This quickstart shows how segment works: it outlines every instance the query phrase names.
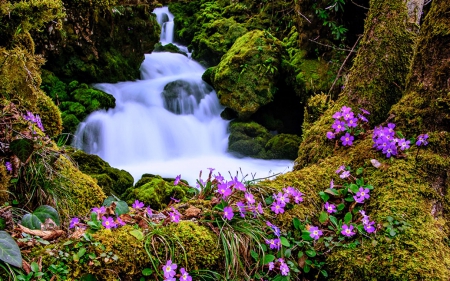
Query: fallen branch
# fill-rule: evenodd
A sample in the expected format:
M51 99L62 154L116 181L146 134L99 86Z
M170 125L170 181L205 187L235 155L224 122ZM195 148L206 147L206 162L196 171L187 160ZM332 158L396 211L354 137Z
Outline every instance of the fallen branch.
M36 230L32 230L23 226L19 224L18 225L18 229L22 232L33 235L34 236L38 236L45 240L50 241L54 240L59 237L66 233L62 230L52 230L48 231Z

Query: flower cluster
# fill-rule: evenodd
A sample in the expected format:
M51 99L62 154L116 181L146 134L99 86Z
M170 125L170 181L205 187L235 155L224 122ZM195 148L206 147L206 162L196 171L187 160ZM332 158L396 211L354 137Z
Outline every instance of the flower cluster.
M335 120L332 126L333 131L328 131L326 135L328 139L334 139L340 134L345 132L345 134L340 137L343 146L351 146L353 143L355 134L353 133L360 124L360 121L367 123L368 121L365 115L369 115L370 113L364 109L360 108L361 113L356 116L350 107L343 106L340 111L335 112L332 116Z
M369 216L366 215L364 210L361 210L359 211L363 218L362 220L364 228L366 232L371 233L375 232L375 230L376 230L374 226L375 222L374 221L370 221Z
M350 176L351 176L350 171L346 169L347 168L343 165L342 165L336 170L336 174L338 174L342 179L347 178ZM331 181L330 186L330 188L332 188L334 187L331 187L332 185L334 186L334 183L332 182Z
M345 224L343 224L342 227L341 234L345 236L350 237L356 234L357 233L353 232L354 226L350 224L349 225Z
M425 146L429 143L427 142L428 136L428 134L422 134L418 136L418 140L416 141L416 145L419 146Z
M375 128L373 132L373 136L372 138L374 143L373 147L377 149L377 150L381 150L383 154L385 154L387 158L389 158L394 155L397 155L399 149L403 151L410 148L410 141L403 138L398 138L395 133L394 129L396 125L392 123L388 123L387 127L380 126Z
M23 118L28 121L30 121L35 124L36 124L38 128L42 131L45 131L43 126L42 123L40 116L38 114L34 115L32 112L27 111L27 114L22 116L24 117Z
M288 276L290 271L288 266L285 262L283 258L280 258L276 260L276 261L268 263L269 269L269 271L275 270L279 270L283 276Z
M175 279L176 274L177 264L171 262L173 261L170 260L169 259L163 267L163 269L164 281L176 281L176 277ZM182 281L192 281L192 277L189 274L185 269L186 268L182 268L180 269L179 280Z
M283 191L273 195L273 197L274 201L271 206L271 210L276 214L284 213L284 209L287 203L293 202L296 204L302 203L303 199L303 195L301 192L294 188L289 186L290 187L283 188Z

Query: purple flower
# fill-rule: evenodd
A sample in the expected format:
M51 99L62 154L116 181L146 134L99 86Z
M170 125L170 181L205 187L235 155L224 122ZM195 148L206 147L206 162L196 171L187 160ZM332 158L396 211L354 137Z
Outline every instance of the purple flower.
M332 213L333 213L337 212L336 207L334 204L329 204L329 202L326 202L324 206L327 212L331 214Z
M336 112L331 116L335 119L339 119L343 116L342 115L340 111L338 111Z
M289 275L289 268L286 263L282 262L280 265L280 267L281 275L285 276Z
M353 197L356 202L357 203L361 204L364 203L364 198L360 197L359 197L355 195L354 197L353 195Z
M338 120L336 120L332 126L332 127L335 131L337 133L345 131L345 122L342 122Z
M176 176L176 177L174 181L174 185L178 185L180 181L181 177L181 175L180 175Z
M284 207L283 209L284 205L283 207L278 200L274 202L273 202L271 206L271 209L275 214L284 213Z
M297 191L295 195L293 195L294 202L297 204L298 204L304 200L302 196L304 195L299 191Z
M309 230L310 234L310 237L314 239L314 240L318 240L322 234L322 231L317 228L319 227L314 226L310 226Z
M366 188L367 189L365 189L361 187L360 186L358 193L357 191L356 196L360 197L364 199L369 199L370 197L369 193L370 191L370 190Z
M94 212L98 214L98 215L102 214L106 212L106 210L105 206L101 206L100 208L96 207L95 207L90 211L93 212Z
M245 193L245 197L246 201L250 204L254 204L255 202L255 200L252 194L250 193Z
M428 134L422 134L418 136L418 140L416 141L416 145L419 146L423 146L421 145L425 146L429 143L427 142L428 136Z
M345 166L343 165L342 165L336 170L336 174L338 174L345 170Z
M269 262L268 267L269 265L269 271L273 270L275 266L274 262Z
M370 222L365 224L364 223L364 228L366 232L371 233L375 232L375 228L374 226L375 222L373 221Z
M347 120L347 123L348 127L353 127L353 128L357 127L358 123L358 119L356 118L349 118L351 119Z
M231 206L228 206L223 209L224 215L223 215L227 220L231 220L233 218L234 214L233 210Z
M344 105L341 109L342 114L350 113L352 109L349 107L345 106Z
M330 182L330 187L328 188L333 189L334 187L334 182L332 178Z
M178 199L174 198L175 197L170 197L170 199L176 203L178 203L182 200Z
M41 119L39 115L36 115L36 122L35 122L39 129L41 129L41 131L45 131L43 126L42 123Z
M147 207L146 210L148 216L151 217L153 215L152 210L150 207Z
M70 223L69 228L73 228L78 225L80 221L79 222L79 218L75 217L71 219Z
M181 268L180 271L181 274L180 281L192 281L192 278L185 269L186 268Z
M219 171L218 175L216 175L214 176L216 180L220 183L222 183L224 179L224 178L220 173Z
M280 239L276 238L274 239L267 239L265 240L266 244L268 244L270 248L270 249L274 249L279 250L281 247L281 243Z
M106 229L110 229L111 228L116 227L116 223L115 223L113 218L111 217L107 217L103 216L102 219L102 224Z
M277 196L274 196L274 199L278 200L278 201L283 208L286 204L287 203L289 203L290 199L289 200L289 195L285 193L279 192Z
M5 166L7 171L11 172L12 170L12 164L9 162L5 162Z
M401 139L400 138L399 142L400 149L403 151L404 150L410 148L410 142L409 140Z
M395 144L391 144L382 150L383 154L386 154L386 157L389 158L393 155L397 155L397 148Z
M388 125L387 129L389 133L389 134L393 135L395 134L394 129L396 125L392 123L388 123Z
M273 231L276 236L279 237L281 233L280 234L280 230L279 228L268 221L266 221L266 225L270 227Z
M169 216L170 216L172 222L177 223L181 220L180 219L181 214L177 211L179 210L177 210L172 207L171 208L173 212L169 212Z
M236 204L240 213L240 216L244 218L245 216L245 204L243 202L239 201Z
M360 114L358 114L358 118L362 121L364 122L368 122L368 119L364 116Z
M344 171L340 176L340 178L344 179L345 178L349 177L350 175L350 171Z
M132 206L134 209L138 209L144 207L144 203L139 201L140 200L135 200L135 201L132 205Z
M326 135L327 138L330 139L334 139L335 138L335 134L333 132L329 131L328 131Z
M263 214L264 212L262 206L263 205L259 202L256 208L256 210L259 214Z
M169 260L168 260L166 264L163 266L164 276L166 278L170 278L174 277L176 273L175 270L177 268L177 264L171 262L173 261Z
M346 119L347 123L349 120L354 118L354 113L351 111L343 113L343 117L345 121Z
M246 191L246 189L243 183L238 180L236 176L233 181L234 185L234 188L239 190L242 191Z
M127 224L119 217L117 217L116 219L116 223L117 227L118 225L123 226Z
M353 143L354 137L348 133L347 133L339 139L342 141L342 145L347 146L351 146Z
M216 169L214 168L206 168L211 171L209 172L211 173Z
M366 110L362 108L359 108L362 113L367 115L371 115L369 114L371 113Z
M345 236L350 237L356 234L355 233L354 231L353 233L353 227L354 229L353 225L346 226L348 225L344 224L342 227L342 229L341 234Z
M223 198L225 198L229 196L232 192L231 188L229 188L227 183L223 183L218 185L218 193L222 195Z

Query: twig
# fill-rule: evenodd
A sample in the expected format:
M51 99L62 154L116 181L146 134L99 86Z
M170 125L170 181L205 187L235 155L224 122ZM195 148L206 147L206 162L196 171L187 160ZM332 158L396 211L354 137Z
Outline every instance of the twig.
M337 50L338 50L349 52L357 52L352 50L339 48L334 46L325 44L315 41L318 37L315 39L308 39L308 40L317 44L320 45L331 48Z
M352 0L351 1L352 3L357 6L364 9L368 10L370 9L366 7L358 4L356 3Z
M299 11L296 12L300 15L310 23L312 22L304 15Z
M333 83L328 93L328 95L331 95L331 91L332 91L334 86L339 78L341 72L347 61L351 55L355 48L362 36L359 36L354 45L352 48L351 52L348 55L341 66Z

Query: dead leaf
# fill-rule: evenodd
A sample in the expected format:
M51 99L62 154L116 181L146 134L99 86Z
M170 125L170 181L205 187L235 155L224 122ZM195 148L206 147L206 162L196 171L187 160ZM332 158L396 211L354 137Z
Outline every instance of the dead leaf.
M185 216L187 219L194 218L194 217L198 218L200 213L201 213L201 209L200 209L192 206L188 208L185 212Z

